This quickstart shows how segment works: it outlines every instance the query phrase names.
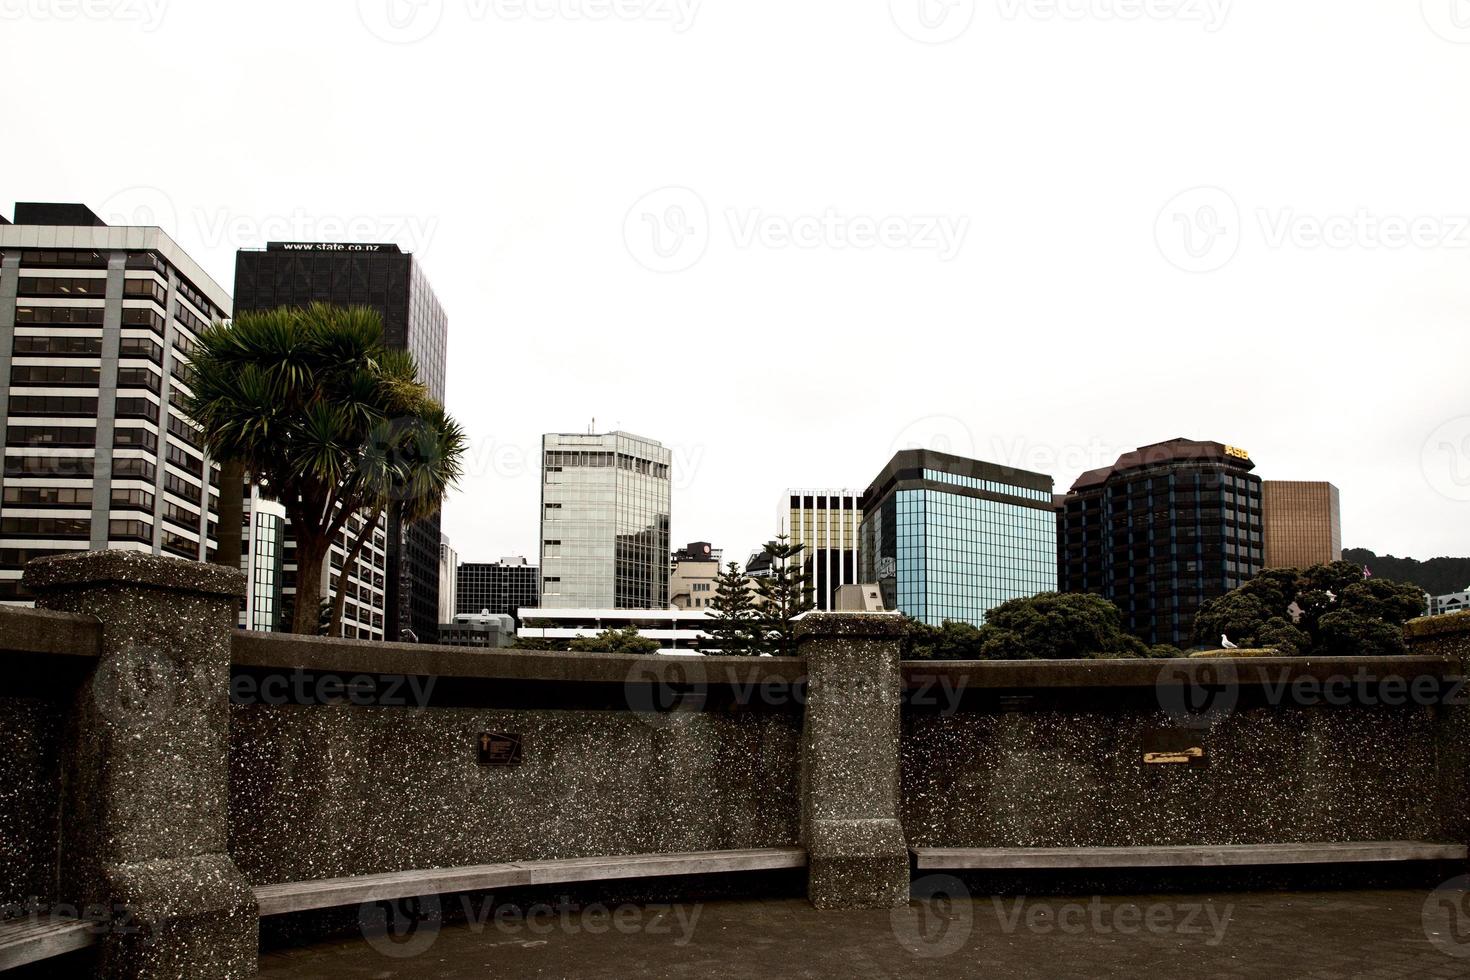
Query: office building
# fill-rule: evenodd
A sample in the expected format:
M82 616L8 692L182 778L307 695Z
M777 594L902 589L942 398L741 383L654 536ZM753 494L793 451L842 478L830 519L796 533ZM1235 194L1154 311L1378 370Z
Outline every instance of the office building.
M878 583L885 607L937 626L949 620L983 625L987 611L1005 601L1056 589L1056 524L1052 507L1052 480L1049 476L929 450L915 449L898 452L863 494L864 506L858 583Z
M1082 474L1058 507L1058 531L1061 543L1058 572L1061 591L1099 593L1120 607L1125 628L1147 642L1188 646L1192 641L1193 620L1201 604L1242 584L1263 568L1262 489L1248 452L1235 447L1180 438L1144 447L1123 455L1111 466Z
M694 542L674 553L669 588L671 606L680 609L702 609L708 607L717 590L717 580L722 570L720 565L721 549L714 549L709 542Z
M792 543L804 545L803 558L804 570L813 590L813 600L818 611L836 610L836 593L843 585L857 584L860 532L863 515L864 499L861 491L832 489L793 489L784 494L781 519Z
M219 470L203 450L200 435L182 411L190 392L189 354L200 330L230 315L231 297L159 227L109 227L83 204L17 203L13 223L0 224L0 382L5 385L0 440L5 447L0 496L0 602L29 602L19 578L26 563L33 558L69 551L112 548L212 561L218 548Z
M441 624L451 622L456 614L457 590L456 586L458 562L457 554L451 546L447 535L441 534L440 545L439 576L439 620Z
M286 511L282 504L263 495L261 486L252 485L244 488L243 497L240 566L246 577L246 595L242 601L239 625L246 629L265 632L278 632L290 625L282 621L284 592L284 562Z
M1427 615L1433 616L1464 612L1470 609L1470 590L1438 596L1428 596L1426 600L1427 606Z
M371 307L383 316L385 344L414 355L420 378L434 399L444 402L447 318L418 260L391 244L358 244L270 242L264 250L240 250L237 254L234 307L238 313L320 302ZM434 640L439 622L440 521L437 515L407 526L392 512L386 517L386 559L381 596L373 585L373 572L365 583L355 570L349 570L349 592L382 605L369 611L366 638ZM288 545L287 592L294 592L294 548Z
M715 652L708 632L710 613L702 609L585 609L540 607L520 609L518 637L528 639L569 640L580 637L595 637L607 630L623 630L634 626L643 637L660 642L660 653L684 653Z
M456 587L456 615L478 614L483 611L493 614L511 616L519 625L518 612L521 607L534 607L540 605L540 582L539 567L529 564L525 557L507 557L492 563L461 563L458 567Z
M669 603L671 453L658 442L620 431L605 434L548 434L543 437L541 552L541 605L548 608L603 609L665 609Z
M439 626L439 641L440 645L492 649L508 648L514 643L516 636L515 620L511 616L484 611L473 614L458 614Z
M1333 484L1326 482L1262 481L1264 560L1266 568L1309 568L1314 565L1340 560L1342 556L1342 535L1339 491Z

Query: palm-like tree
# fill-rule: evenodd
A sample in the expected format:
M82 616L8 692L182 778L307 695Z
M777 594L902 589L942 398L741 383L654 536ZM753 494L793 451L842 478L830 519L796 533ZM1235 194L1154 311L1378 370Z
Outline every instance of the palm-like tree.
M351 542L333 607L332 632L339 632L344 597L342 581L387 510L396 507L407 522L433 514L461 473L465 434L420 383L412 356L384 346L381 316L369 308L316 305L240 314L231 324L217 324L203 331L191 360L196 376L188 411L200 426L210 455L221 463L238 463L285 506L296 541L296 599L291 630L297 633L318 633L322 569L332 542L354 514L369 515Z

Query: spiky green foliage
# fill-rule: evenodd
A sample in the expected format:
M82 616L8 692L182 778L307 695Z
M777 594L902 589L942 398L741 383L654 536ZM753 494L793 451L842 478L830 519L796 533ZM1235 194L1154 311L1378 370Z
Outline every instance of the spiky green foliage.
M813 590L805 569L803 557L804 545L791 543L787 534L783 533L765 545L765 553L772 559L770 576L756 579L761 630L760 641L761 652L767 652L777 656L792 656L796 655L795 618L814 608Z
M712 617L707 631L722 655L749 655L761 652L760 635L760 620L748 579L734 561L716 578L716 592L709 605Z
M187 411L201 427L206 448L216 461L238 463L285 506L297 543L297 591L292 632L315 633L322 564L333 540L355 514L364 514L364 524L349 543L348 570L386 512L395 508L407 522L434 514L461 473L466 441L463 431L426 392L411 355L385 347L381 317L370 308L314 305L241 314L231 324L217 324L203 331L191 360L196 379ZM330 631L339 632L343 597L340 584Z

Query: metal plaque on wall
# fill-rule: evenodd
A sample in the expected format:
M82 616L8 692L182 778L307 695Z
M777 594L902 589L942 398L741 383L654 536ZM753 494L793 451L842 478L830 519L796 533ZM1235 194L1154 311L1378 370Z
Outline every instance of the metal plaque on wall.
M522 740L520 734L494 733L480 733L478 741L478 759L481 766L517 766L521 763L522 749Z

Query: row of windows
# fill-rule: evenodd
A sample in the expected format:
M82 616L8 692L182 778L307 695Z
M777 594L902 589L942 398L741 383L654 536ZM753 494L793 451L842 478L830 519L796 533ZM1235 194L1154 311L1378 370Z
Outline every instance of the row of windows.
M15 323L20 324L57 324L100 325L104 323L105 309L101 307L73 307L17 306L15 313Z
M8 428L6 442L7 446L26 447L45 447L90 448L95 445L95 427L14 425Z
M942 471L925 469L923 473L923 479L995 493L1021 497L1049 503L1053 500L1050 491L1039 490Z
M12 506L43 507L53 506L64 507L91 506L92 498L92 489L85 487L48 487L8 486L4 488L3 503Z
M25 355L71 356L76 355L99 356L102 351L102 340L101 336L69 335L62 334L47 336L33 336L25 335L15 336L13 342L14 354Z
M18 295L44 297L56 296L104 299L106 292L106 278L60 277L44 277L22 276L18 280Z
M22 266L65 268L106 268L108 263L107 253L93 250L21 250L21 262Z
M80 416L90 418L96 417L98 406L98 398L90 396L24 395L12 395L9 400L9 416L14 417L67 417Z

